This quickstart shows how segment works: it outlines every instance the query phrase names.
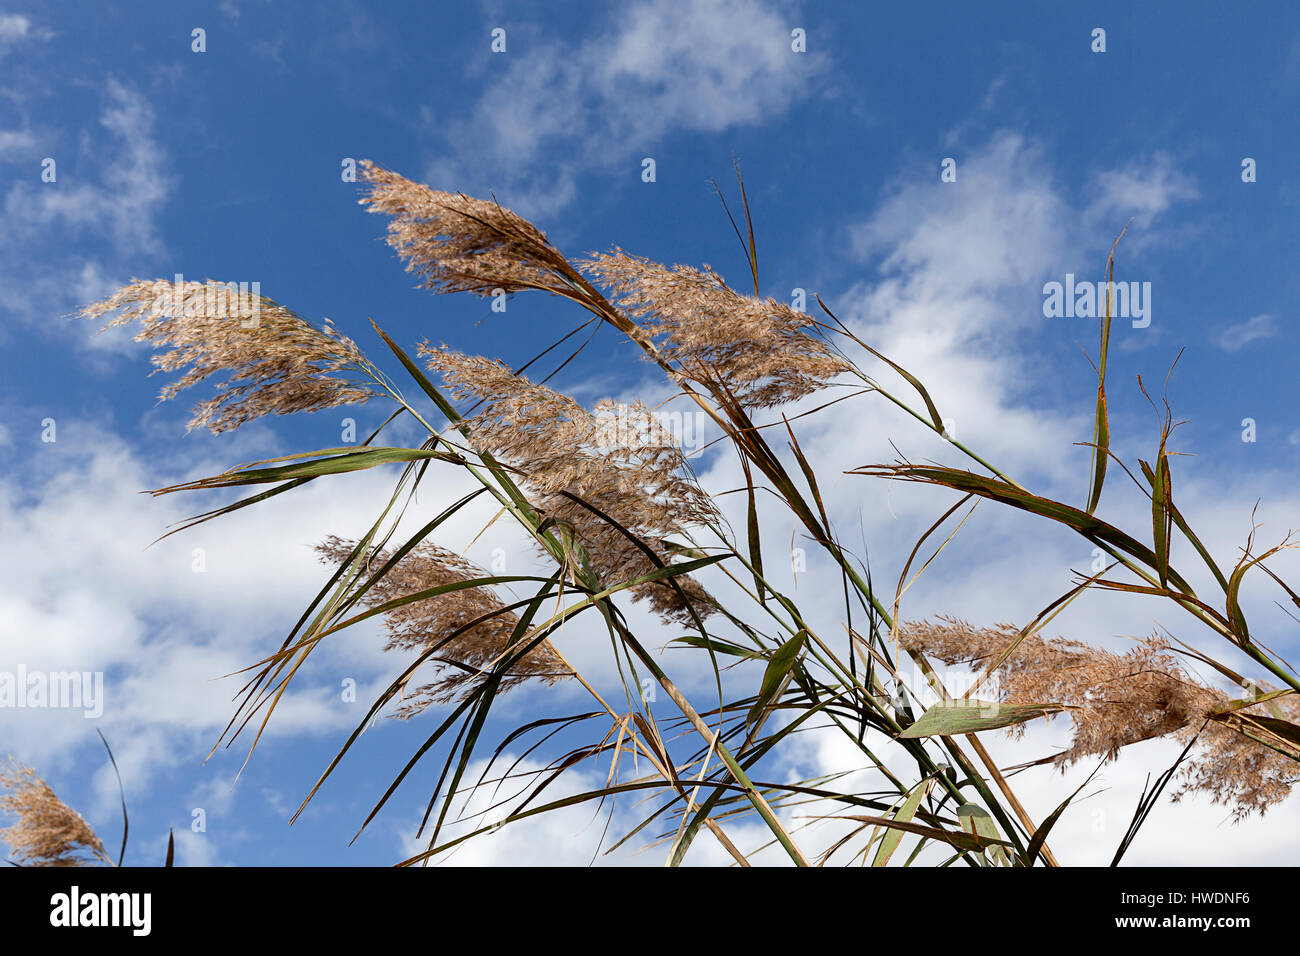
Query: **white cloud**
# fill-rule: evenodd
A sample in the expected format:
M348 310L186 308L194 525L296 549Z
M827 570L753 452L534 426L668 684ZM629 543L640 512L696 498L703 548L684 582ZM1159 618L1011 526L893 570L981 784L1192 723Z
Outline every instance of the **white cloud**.
M1153 228L1156 221L1176 205L1199 199L1200 193L1193 177L1180 169L1173 157L1162 152L1135 160L1122 167L1099 171L1092 179L1088 192L1090 201L1080 217L1087 235L1115 236L1131 218L1133 223L1123 242L1124 248L1135 253L1172 240L1176 235Z
M0 42L7 42L27 36L30 26L30 20L26 16L13 14L0 15Z
M98 167L96 180L71 178L66 170L57 182L16 181L5 196L5 214L13 229L8 244L16 245L35 236L48 239L54 230L67 230L62 234L70 237L84 233L111 242L119 254L158 252L160 243L153 217L169 190L169 177L165 170L166 153L153 137L154 113L142 95L110 77L106 86L107 103L100 117L100 125L110 133L110 144L101 152L105 159Z
M1070 210L1043 170L1049 167L1042 146L1017 134L1004 132L962 157L956 184L938 184L929 171L892 185L869 219L851 230L854 247L864 258L881 256L879 281L858 284L836 300L842 318L857 324L865 341L925 380L942 415L951 420L956 437L1013 466L1042 467L1040 449L1057 435L1080 430L1072 416L1017 401L1032 382L1024 369L1025 355L1045 328L1038 291L1044 276L1063 273L1077 251L1069 247L1059 226ZM868 414L853 430L864 437L852 443L828 442L830 453L847 468L895 457L884 438L895 433L898 420L886 406L860 403L853 415ZM875 363L885 383L920 408L920 401L905 383ZM925 437L902 447L905 453L932 454ZM860 456L851 463L843 451Z
M1239 351L1252 342L1277 336L1279 329L1271 314L1258 314L1240 323L1225 327L1214 339L1216 345L1228 352Z
M431 859L429 866L518 866L522 867L663 865L671 841L647 848L671 823L665 817L642 832L646 839L633 839L612 853L605 852L645 818L644 793L633 791L606 801L592 800L510 823L493 832L485 832ZM440 837L440 844L505 820L549 774L541 762L506 751L498 758L487 778L489 784L457 800ZM608 787L607 765L589 765L569 770L528 803L532 807ZM420 838L414 835L425 808L421 805L396 824L400 850L405 860L428 851L431 828ZM719 866L733 864L733 859L709 831L703 829L686 857L687 865ZM767 831L761 824L723 820L722 829L737 846L760 846ZM783 851L769 849L752 857L756 865L780 861ZM465 778L476 781L485 775L487 761L472 761ZM513 767L510 780L498 781L504 769ZM787 827L791 822L789 814L782 814ZM636 774L619 778L628 783ZM625 757L624 772L631 762Z
M936 183L931 175L906 179L894 185L869 220L852 230L857 251L866 256L888 251L880 269L893 278L893 289L905 278L915 291L923 280L929 293L978 291L985 294L1028 284L1056 262L1064 251L1058 222L1066 207L1043 170L1049 167L1041 145L1018 134L1004 131L995 135L984 147L969 152L960 163L957 183ZM993 317L981 315L960 324L973 330L987 323Z
M38 173L13 181L3 199L6 228L0 240L0 293L7 311L46 330L66 329L60 318L124 281L128 272L138 270L143 256L159 256L164 249L156 220L173 186L167 156L154 134L155 114L143 95L110 76L105 86L105 102L98 121L104 133L94 137L87 132L84 145L88 155L102 158L80 160L81 175L74 175L73 153L55 148L57 179L51 183L41 181ZM121 348L120 340L88 340L84 335L55 331L83 343Z
M39 27L34 27L30 18L22 14L0 14L0 57L4 54L7 50L29 40L45 40L53 36L52 32Z
M310 546L330 532L357 535L391 490L392 476L376 472L351 477L347 494L336 486L278 498L281 506L255 513L253 508L146 547L167 525L205 507L201 499L152 498L139 492L166 482L176 464L146 463L111 432L60 420L57 443L37 446L22 473L0 478L0 518L9 542L0 561L0 659L31 671L104 672L104 717L87 721L79 710L34 709L6 712L6 730L23 743L23 759L35 765L68 763L83 746L98 746L93 730L100 726L111 738L125 777L141 788L156 769L204 754L231 715L232 681L219 679L261 659L282 638L329 572L317 562ZM361 714L342 704L337 689L343 676L356 678L360 700L369 701L396 662L381 654L378 632L367 627L321 648L321 669L310 672L269 727L272 735L329 732L354 725ZM185 472L217 473L230 463L207 452L186 465ZM248 460L249 445L238 442L223 447L236 460ZM195 572L196 549L201 549L202 572ZM250 550L253 534L264 543Z
M826 66L820 53L795 54L791 49L792 21L764 0L646 0L620 9L614 23L579 43L525 38L526 30L507 30L507 53L492 57L502 73L469 108L466 120L433 115L430 121L445 130L449 153L432 164L432 184L495 190L502 201L533 217L555 212L573 200L579 174L630 163L636 175L641 157L657 155L666 136L681 131L713 132L753 123L781 112L806 93L810 80Z
M36 140L31 130L0 130L0 157L10 153L15 153L34 147Z

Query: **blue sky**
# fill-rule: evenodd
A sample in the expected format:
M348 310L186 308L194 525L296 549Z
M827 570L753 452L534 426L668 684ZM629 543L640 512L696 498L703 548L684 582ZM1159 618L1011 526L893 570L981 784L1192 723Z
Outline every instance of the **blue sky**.
M619 246L660 261L710 264L743 288L746 265L709 179L733 196L732 161L741 162L754 211L764 295L815 292L931 385L958 433L1044 491L1073 500L1084 494L1093 376L1079 345L1096 354L1096 322L1043 316L1044 282L1099 278L1112 241L1129 219L1115 278L1151 285L1150 326L1117 322L1109 383L1117 451L1127 460L1152 454L1158 426L1135 377L1156 395L1179 349L1186 348L1168 391L1178 418L1176 480L1226 558L1243 542L1257 497L1270 542L1296 524L1300 426L1288 410L1295 397L1296 221L1300 203L1300 13L1290 4L1091 4L1075 11L1044 4L790 4L773 0L459 5L226 1L219 4L75 3L0 7L0 143L5 228L0 231L0 517L5 527L0 666L103 668L109 706L97 722L54 711L0 716L0 749L37 765L112 843L116 795L94 728L114 741L127 781L137 864L160 856L168 826L179 830L181 863L389 864L405 851L423 780L350 849L345 843L423 728L385 721L297 825L283 824L359 714L335 701L340 674L372 687L389 666L373 633L331 653L231 791L235 753L202 763L228 716L233 683L211 681L274 647L324 578L308 547L326 533L357 534L384 482L363 476L316 489L279 517L253 514L142 550L164 527L202 504L135 493L249 459L333 444L340 414L262 421L223 438L185 432L186 402L158 405L143 348L65 317L135 276L260 282L263 292L310 317L328 316L377 357L370 317L408 345L425 338L521 364L582 320L556 302L522 296L497 315L480 299L435 297L415 287L340 174L344 160L367 158L436 187L495 197L533 220L568 254ZM1023 621L1055 597L1091 555L1028 521L989 514L914 595L915 611ZM865 509L872 556L892 581L935 504L848 477L835 486L845 516ZM809 435L833 472L906 453L943 454L886 407L836 418ZM668 393L626 346L604 331L558 381L583 400ZM1295 850L1300 829L1224 828L1222 808L1187 806L1134 850L1152 863L1173 858L1178 827L1200 820L1253 861ZM469 862L591 857L594 832L584 817L465 854ZM1149 628L1153 610L1106 596L1068 620L1077 636L1100 640ZM1133 804L1145 763L1112 771L1116 815ZM496 720L501 734L550 701L528 690ZM1142 501L1117 482L1107 491L1115 518L1140 516ZM1060 776L1039 777L1032 799L1050 808L1068 791ZM707 486L728 487L730 463L706 456L698 464ZM1280 612L1260 624L1281 649L1297 649ZM385 417L378 405L354 412L362 433ZM1025 582L1010 596L990 584L1002 570ZM790 765L815 768L829 755L812 747ZM1078 854L1088 861L1087 813L1080 813ZM206 549L208 573L189 571L194 547ZM194 807L206 809L207 832L190 830ZM791 30L806 30L806 53L791 51ZM956 160L956 182L940 182L943 159ZM506 30L506 52L492 53L492 29ZM1106 52L1091 51L1093 29L1105 29ZM205 30L206 52L191 51L193 29ZM57 181L42 182L44 159L56 160ZM1242 182L1243 159L1255 160L1256 182ZM41 441L45 419L56 422L57 442ZM655 182L642 181L643 159L655 160Z

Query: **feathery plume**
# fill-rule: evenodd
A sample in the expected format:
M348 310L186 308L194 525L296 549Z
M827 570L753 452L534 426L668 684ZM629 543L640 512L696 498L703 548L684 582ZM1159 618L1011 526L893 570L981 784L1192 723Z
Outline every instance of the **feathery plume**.
M83 817L61 801L49 786L35 771L10 757L8 768L0 768L0 811L17 816L17 824L0 831L0 835L13 850L15 857L25 865L57 867L76 867L111 863L101 842ZM94 859L86 858L88 852Z
M456 590L394 608L384 613L388 635L387 650L436 649L430 659L441 667L438 679L416 689L393 716L408 719L433 704L444 703L467 693L490 673L511 646L510 641L519 618L507 610L492 589L485 585ZM366 592L360 602L371 608L426 589L484 578L487 572L453 552L425 541L410 551ZM514 663L500 679L499 690L504 691L537 678L550 685L571 674L549 641L543 641ZM357 543L331 536L315 548L323 563L343 563ZM392 556L381 549L368 554L366 562L371 569L383 566Z
M371 212L390 216L387 241L407 263L407 270L423 279L423 286L439 293L468 292L487 297L500 290L510 293L526 289L555 291L569 287L561 272L568 268L565 259L534 225L498 203L431 189L366 160L361 162L362 177L370 189L359 202Z
M571 398L517 374L501 362L425 344L419 349L430 369L441 375L457 398L477 402L480 410L467 421L479 449L518 469L542 511L572 528L587 550L594 569L607 585L652 573L656 565L636 544L605 520L565 494L577 497L629 530L666 563L672 550L667 540L696 525L712 522L718 517L714 504L692 478L678 441L642 402L624 405L604 400L590 412ZM655 581L632 588L634 599L647 599L657 614L674 621L691 621L690 608L667 581ZM699 584L684 574L674 579L701 617L712 610L712 600Z
M355 382L338 376L339 371L364 369L369 365L354 342L334 329L328 318L320 330L277 302L236 289L233 283L135 280L108 298L83 308L80 314L87 319L117 313L104 330L139 320L142 325L134 340L150 342L158 352L152 358L157 371L172 372L190 367L182 377L161 389L160 402L218 373L229 373L229 379L217 385L218 395L197 403L188 429L204 426L218 434L265 415L316 411L341 405L362 404L381 392L369 382Z
M1254 812L1262 814L1271 806L1287 798L1296 784L1300 783L1300 764L1219 722L1211 721L1200 734L1197 759L1187 764L1181 772L1182 786L1171 798L1176 801L1193 792L1206 792L1216 804L1232 807L1234 818L1239 820ZM1254 705L1237 712L1271 717L1269 706L1275 707L1291 723L1300 725L1300 695L1292 694L1277 698L1267 704ZM1261 686L1262 693L1274 688Z
M815 334L812 319L782 302L737 294L709 267L666 266L616 250L577 263L577 271L533 224L495 202L439 191L363 160L360 167L370 192L359 201L373 212L389 215L388 241L427 288L439 293L465 291L482 296L536 289L570 297L604 318L618 318L616 324L683 376L733 394L744 406L769 407L789 402L814 392L851 367ZM583 280L581 272L611 288L623 318Z
M1162 639L1149 637L1122 655L1072 640L1031 635L1019 643L990 679L996 678L998 700L1007 704L1056 703L1068 705L1073 732L1072 745L1054 759L1062 768L1091 755L1113 760L1124 746L1168 734L1187 741L1199 733L1196 750L1181 772L1181 788L1175 797L1198 791L1209 793L1216 803L1234 806L1235 816L1242 817L1285 798L1300 779L1300 765L1209 718L1229 706L1229 695L1190 676ZM900 627L900 644L950 665L986 666L1015 641L1020 630L1011 623L979 628L957 619L941 618L937 621L908 622ZM1275 701L1300 713L1295 695ZM1026 725L1010 727L1012 735L1022 735Z
M706 264L702 269L681 265L670 267L616 249L611 253L595 255L579 263L580 270L611 291L614 302L624 313L639 320L643 332L659 346L659 358L680 369L683 374L707 386L720 387L732 393L744 406L769 407L794 401L823 387L850 366L813 332L815 325L809 317L777 299L740 295Z

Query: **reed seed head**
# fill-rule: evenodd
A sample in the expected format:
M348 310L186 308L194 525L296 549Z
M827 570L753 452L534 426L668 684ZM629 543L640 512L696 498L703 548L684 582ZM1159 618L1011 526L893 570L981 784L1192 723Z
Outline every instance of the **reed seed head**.
M1206 724L1199 737L1197 759L1185 765L1181 771L1182 785L1172 798L1176 801L1196 791L1211 795L1214 803L1231 807L1235 819L1239 820L1254 812L1262 814L1270 807L1286 799L1300 779L1300 771L1296 762L1219 722L1212 721ZM1300 696L1291 694L1263 704L1252 705L1239 712L1267 717L1280 716L1293 724L1300 724ZM1190 726L1184 732L1185 736L1197 728ZM1261 690L1266 692L1272 688L1262 685Z
M1198 681L1186 671L1167 643L1158 637L1145 638L1127 653L1119 654L1071 640L1031 635L1019 643L995 673L999 700L1007 704L1056 703L1067 705L1073 732L1072 745L1054 759L1062 768L1091 755L1113 760L1124 746L1168 734L1185 741L1200 733L1193 753L1180 771L1181 784L1176 796L1207 792L1216 803L1232 806L1238 818L1263 809L1285 798L1300 779L1300 764L1209 718L1229 706L1228 694ZM1020 629L1009 623L979 628L957 619L941 618L936 621L910 622L899 627L903 646L950 665L987 666L1015 641ZM1276 700L1300 717L1299 697L1291 695ZM1026 725L1016 724L1008 732L1021 736ZM1245 712L1265 713L1258 704Z
M103 845L83 817L60 800L49 785L30 768L9 757L8 767L0 767L0 811L17 817L17 823L1 831L0 835L12 848L14 857L26 866L75 867L96 865L109 862Z
M360 164L363 178L370 190L359 202L371 212L389 216L387 243L406 261L408 271L420 277L424 287L439 293L466 292L484 296L530 289L552 290L566 285L558 270L566 265L562 255L547 241L546 235L522 217L494 202L432 189L365 160Z
M430 706L466 695L513 654L511 639L520 619L507 609L490 586L481 585L450 591L391 609L383 613L388 634L387 650L433 650L430 660L440 667L438 679L414 690L394 715L406 720ZM368 590L360 602L371 608L423 590L486 578L488 572L452 551L425 541L411 550ZM498 687L502 692L535 678L550 684L572 675L549 641L543 641L508 667L501 675ZM323 563L341 564L351 555L356 543L331 536L315 548ZM391 553L378 549L365 557L366 570L372 574L390 560Z
M768 407L787 403L817 391L851 367L815 334L815 324L807 315L776 299L740 295L706 264L702 269L681 265L667 266L615 249L612 253L594 255L578 264L581 271L607 289L621 312L637 320L645 334L660 348L659 357L701 384L730 391L744 406Z
M173 372L189 368L180 378L161 389L159 401L172 399L181 391L219 373L227 375L213 398L196 403L188 428L205 427L218 434L268 414L285 415L365 402L380 392L362 373L355 382L339 373L358 370L368 363L354 342L334 329L328 318L320 329L273 300L239 291L232 283L135 280L108 298L84 308L80 314L89 319L117 313L104 329L140 321L136 341L149 341L157 351L152 359L157 371Z
M572 529L587 550L594 569L607 586L654 572L656 565L637 544L596 513L568 496L579 498L622 526L668 564L672 549L667 540L686 534L689 528L718 520L716 508L691 475L677 438L641 403L600 402L591 412L563 394L519 376L501 362L423 344L419 352L459 398L477 403L478 411L466 421L478 449L515 468L543 512ZM690 605L702 616L712 611L713 601L699 584L683 574L674 578L686 600L666 581L654 581L631 588L634 599L647 599L658 614L674 621L691 621Z

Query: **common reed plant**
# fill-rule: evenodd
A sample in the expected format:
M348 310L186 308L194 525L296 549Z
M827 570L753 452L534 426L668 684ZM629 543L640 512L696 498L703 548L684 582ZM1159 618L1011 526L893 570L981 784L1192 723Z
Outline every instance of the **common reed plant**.
M6 768L0 769L0 812L15 817L17 821L0 832L0 838L7 842L18 865L66 867L114 865L102 842L82 816L62 801L44 779L33 769L16 761L11 757Z
M11 854L7 862L15 866L60 867L121 866L125 856L130 827L125 795L115 758L106 738L100 733L100 737L118 780L123 816L123 838L117 861L113 860L88 822L74 809L59 798L49 784L35 770L10 756L5 766L0 766L0 818L13 817L12 825L0 830L0 841L9 845ZM165 866L173 866L174 841L170 833Z
M1151 463L1139 462L1153 518L1147 527L1127 533L1097 515L1111 454L1105 389L1110 317L1103 319L1089 495L1081 507L1040 496L949 435L923 381L874 349L821 302L816 316L761 295L754 229L741 180L742 217L723 204L745 251L753 292L738 290L709 266L663 265L618 249L570 259L537 227L495 202L436 190L365 162L363 206L388 220L388 243L433 294L552 294L625 337L717 430L744 472L745 528L734 533L677 442L645 406L584 405L522 368L425 341L412 354L372 322L412 398L350 338L266 298L255 323L229 309L195 315L181 306L204 285L162 298L160 284L136 281L83 315L138 323L161 371L184 372L161 396L223 376L190 423L221 433L260 417L377 401L391 414L363 444L287 454L153 492L270 486L195 518L170 534L334 475L399 463L394 490L360 540L324 535L318 552L333 572L279 646L254 665L221 743L250 734L250 753L289 686L316 647L369 618L383 618L391 649L409 656L302 802L311 801L380 713L429 721L429 736L374 804L363 829L426 758L443 762L421 826L428 847L402 864L426 863L500 825L576 805L634 805L640 822L608 842L662 844L666 863L679 865L703 829L742 867L769 847L801 866L835 862L1055 866L1047 837L1078 791L1044 819L1032 819L980 738L990 731L1022 732L1031 720L1067 720L1073 733L1067 750L1026 762L1106 762L1137 741L1165 736L1184 742L1179 792L1207 792L1239 814L1261 812L1287 795L1300 767L1296 672L1251 635L1241 603L1241 580L1252 569L1265 574L1276 547L1220 567L1173 502L1167 420ZM1114 559L1022 626L901 619L904 583L923 544L974 498L1021 510L1075 532ZM941 436L970 469L903 461L855 468L851 476L921 483L961 494L906 558L894 592L879 592L867 563L847 547L821 491L829 476L806 456L798 436L801 420L839 402L886 401L900 409L902 423ZM1221 639L1221 653L1206 653L1172 637L1151 637L1125 654L1039 634L1066 605L1088 590L1125 591L1173 603ZM435 542L446 522L482 498L520 526L549 570L534 574L490 573ZM775 530L758 501L773 501L825 558L842 599L835 630L765 571L762 544ZM594 706L580 715L535 712L492 753L484 729L500 694L527 682L579 687ZM534 773L500 822L455 810L481 788L492 795L521 772L499 766L510 744L535 752L560 729L571 736L588 735ZM806 732L837 735L856 757L838 773L799 781L777 773L782 750ZM584 676L559 650L557 635L579 617L606 632L619 679L611 688ZM421 510L414 495L430 468L465 470L478 488L434 515ZM715 692L690 699L660 660L667 639L708 664ZM1207 565L1223 594L1199 595L1170 562L1171 542L1181 536ZM555 780L582 767L600 767L605 785L555 797ZM937 664L978 668L981 679L962 697L948 690ZM1116 854L1117 863L1174 770L1146 792ZM379 441L398 416L409 416L422 431L416 447ZM644 601L652 624L632 625L623 600ZM677 713L657 712L647 688L658 685ZM732 837L755 820L768 835L758 842ZM415 534L396 533L402 514L425 517ZM610 416L638 423L607 440ZM1277 688L1249 679L1235 668L1270 674ZM1214 670L1214 684L1192 672L1198 665ZM476 756L489 767L475 778L469 769Z

